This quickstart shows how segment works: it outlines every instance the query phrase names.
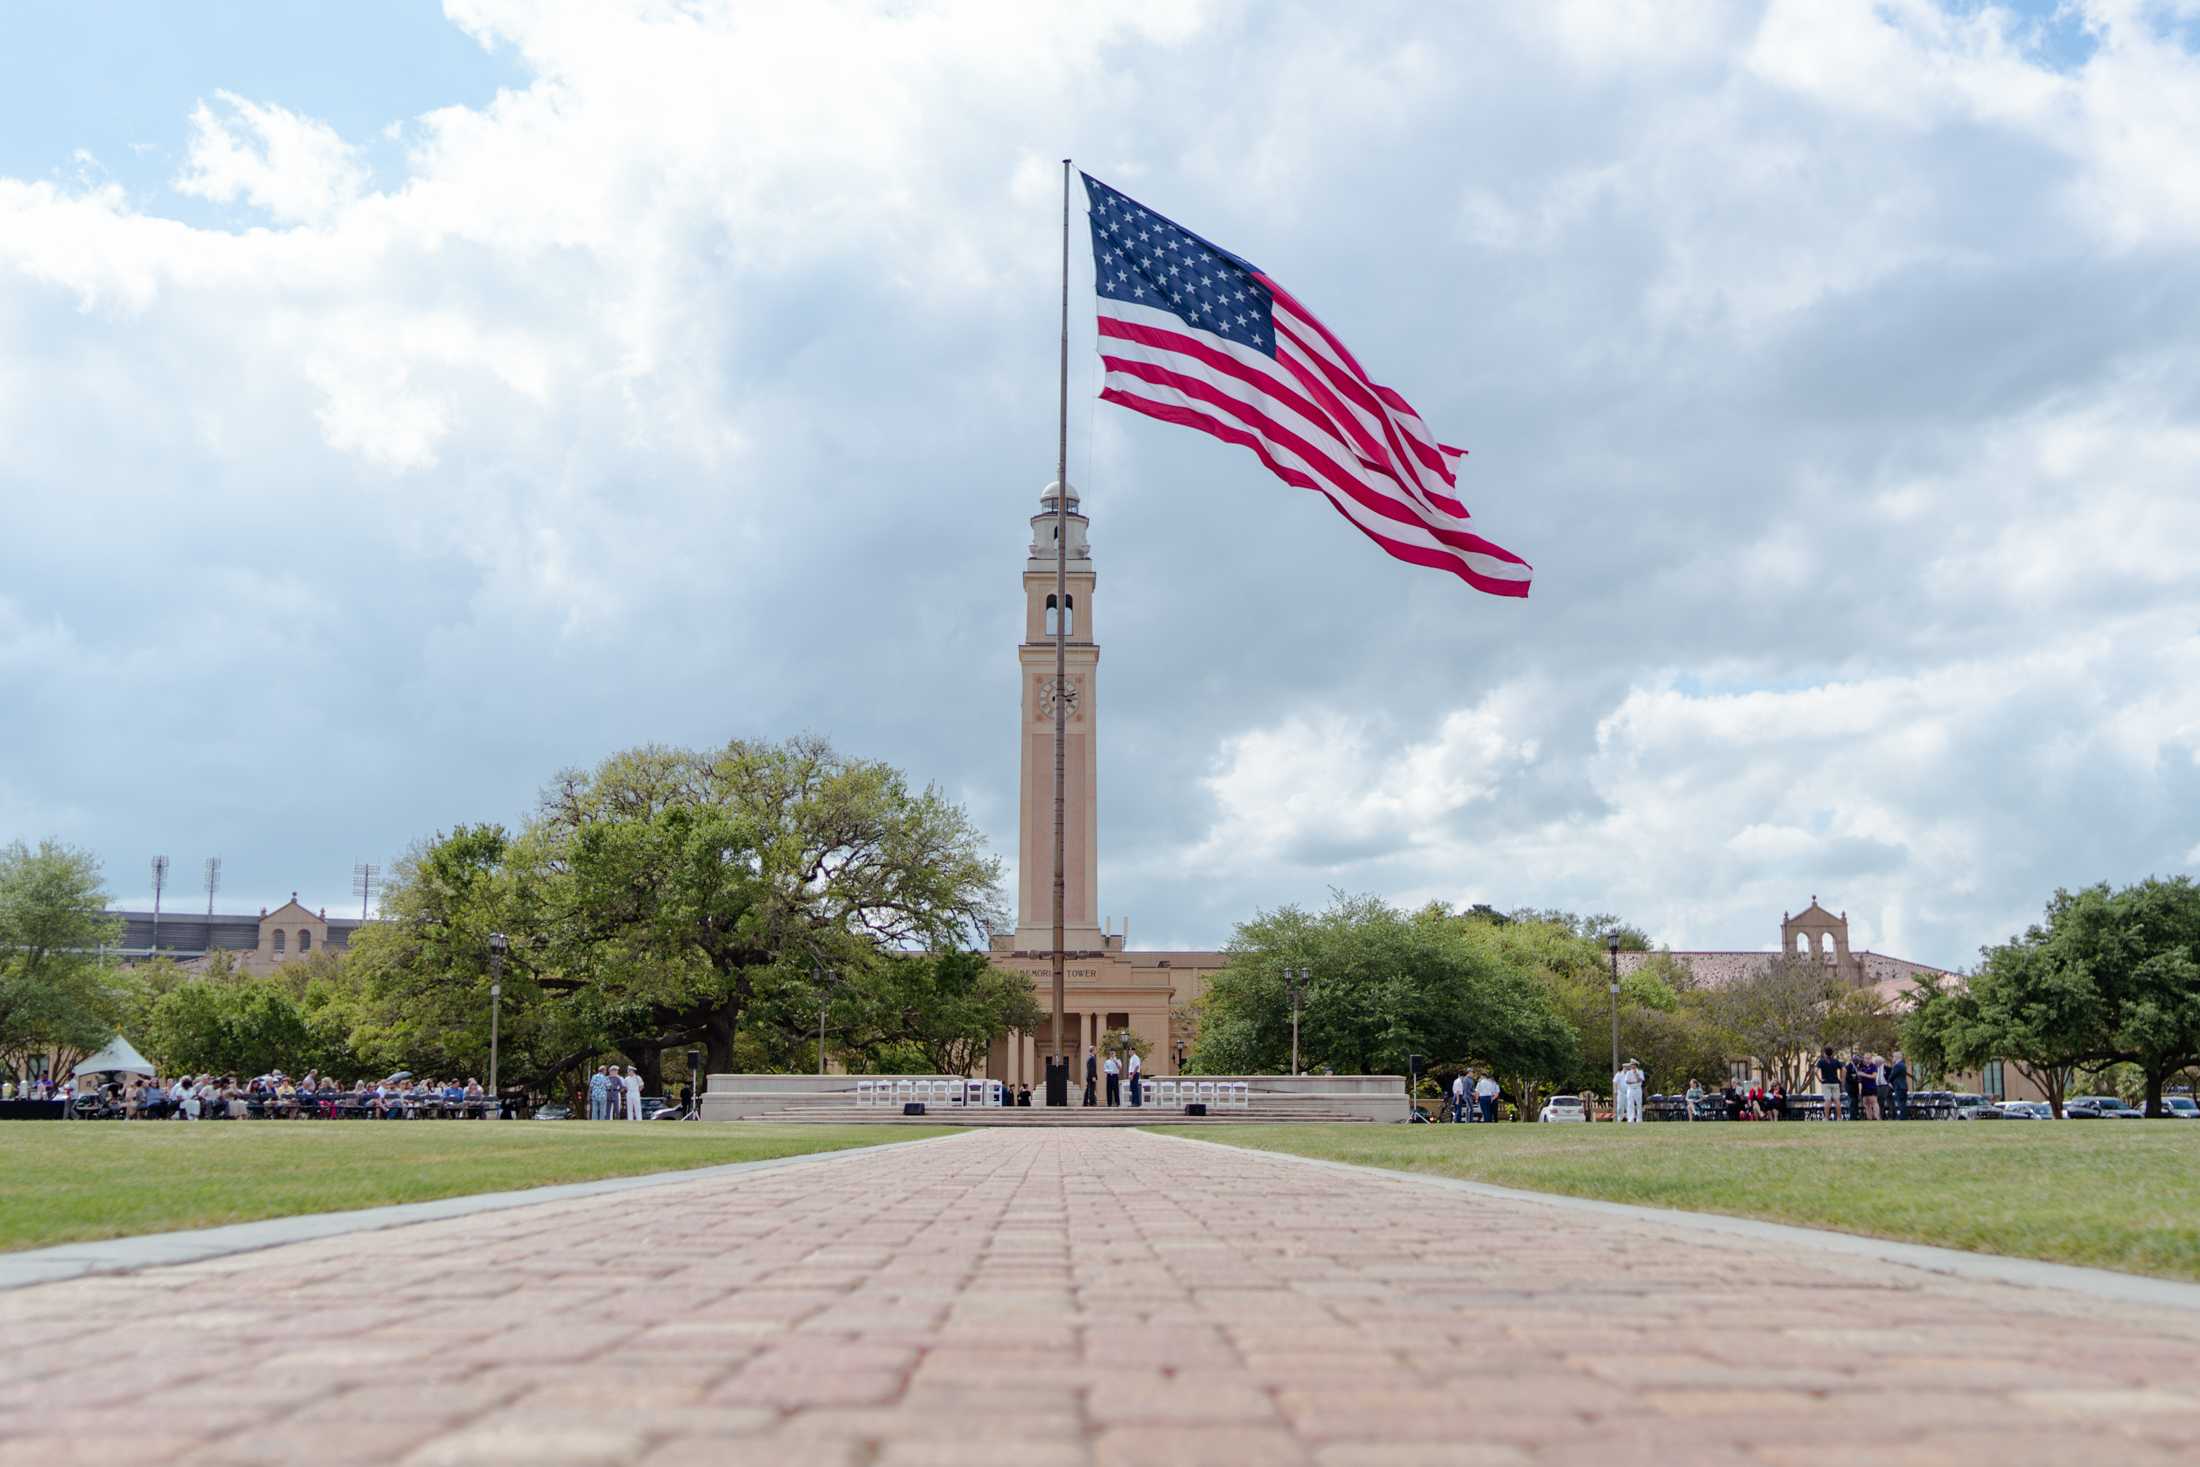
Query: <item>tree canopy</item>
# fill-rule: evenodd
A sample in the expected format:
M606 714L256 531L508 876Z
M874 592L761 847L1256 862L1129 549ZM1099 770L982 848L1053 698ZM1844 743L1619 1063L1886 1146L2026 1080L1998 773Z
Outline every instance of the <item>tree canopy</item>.
M1980 972L1960 987L1936 985L1918 998L1905 1028L1907 1041L1968 1067L1990 1058L2007 1058L2043 1088L2057 1107L2074 1069L2129 1064L2139 1075L2148 1114L2159 1115L2164 1082L2200 1062L2200 884L2183 877L2150 879L2116 890L2104 883L2074 891L2057 890L2041 921L2005 943L1985 948Z
M1403 1072L1409 1055L1481 1067L1530 1085L1563 1075L1579 1040L1527 969L1509 962L1500 946L1474 941L1458 917L1441 906L1410 913L1370 896L1337 895L1320 913L1289 905L1242 923L1228 947L1229 962L1211 981L1197 1008L1199 1035L1188 1066L1200 1074L1287 1070L1291 1043L1291 1007L1285 968L1308 969L1300 1027L1302 1066L1351 1073Z
M69 1064L97 1050L117 1032L124 997L114 969L102 957L100 947L119 942L123 923L107 913L108 898L98 863L89 853L49 840L32 849L19 841L0 848L0 1060L13 1070L33 1051L52 1051Z
M860 1067L892 1048L965 1069L1001 1029L1029 1013L977 955L998 918L999 869L964 812L934 789L913 790L891 765L843 756L815 737L777 743L736 740L712 752L645 746L556 778L525 827L463 826L424 844L401 863L383 902L388 921L355 934L350 959L362 982L355 1036L367 1052L401 1053L433 1069L480 1068L487 1046L490 933L507 935L502 1041L507 1072L540 1083L609 1048L656 1075L666 1048L698 1043L711 1070L734 1069L736 1045L786 1064L814 1054L820 1009L826 1012L829 1045Z

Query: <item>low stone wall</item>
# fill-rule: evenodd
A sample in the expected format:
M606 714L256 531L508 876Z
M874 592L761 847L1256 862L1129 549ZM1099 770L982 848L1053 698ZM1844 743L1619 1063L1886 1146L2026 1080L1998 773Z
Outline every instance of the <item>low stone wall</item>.
M1348 1076L1204 1075L1183 1079L1249 1085L1251 1106L1269 1118L1286 1118L1290 1112L1303 1111L1311 1118L1339 1118L1405 1122L1410 1115L1404 1077L1393 1075ZM853 1112L859 1080L957 1080L955 1076L890 1076L755 1074L712 1074L707 1079L701 1107L704 1120L740 1120L787 1109L845 1105ZM1081 1094L1081 1086L1072 1090L1073 1110ZM1158 1118L1170 1113L1151 1106Z

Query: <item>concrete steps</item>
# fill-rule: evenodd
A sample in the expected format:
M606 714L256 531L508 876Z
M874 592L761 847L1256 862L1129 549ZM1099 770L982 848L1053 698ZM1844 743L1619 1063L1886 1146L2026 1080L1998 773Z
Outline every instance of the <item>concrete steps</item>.
M1186 1116L1180 1107L1050 1108L929 1106L924 1116L904 1116L899 1110L840 1103L792 1104L742 1117L745 1122L883 1125L948 1125L982 1127L1048 1127L1103 1128L1161 1124L1182 1125L1373 1122L1367 1114L1320 1107L1257 1103L1246 1110L1215 1111L1204 1117Z

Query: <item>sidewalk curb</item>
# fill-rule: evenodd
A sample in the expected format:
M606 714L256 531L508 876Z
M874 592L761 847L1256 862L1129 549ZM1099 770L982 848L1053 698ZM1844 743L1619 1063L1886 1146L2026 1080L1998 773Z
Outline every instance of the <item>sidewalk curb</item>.
M1411 1182L1492 1200L1531 1204L1704 1234L1737 1238L1897 1265L1941 1276L2061 1291L2115 1302L2200 1312L2200 1284L2129 1274L2103 1269L1966 1251L1712 1213L1659 1208L1519 1189L1457 1178L1335 1161L1199 1138L1141 1130L1153 1139L1214 1148L1361 1175Z
M0 1292L83 1277L198 1262L326 1238L555 1203L835 1162L878 1152L961 1140L969 1131L938 1136L881 1142L760 1160L462 1196L336 1212L308 1214L207 1228L140 1235L0 1254Z

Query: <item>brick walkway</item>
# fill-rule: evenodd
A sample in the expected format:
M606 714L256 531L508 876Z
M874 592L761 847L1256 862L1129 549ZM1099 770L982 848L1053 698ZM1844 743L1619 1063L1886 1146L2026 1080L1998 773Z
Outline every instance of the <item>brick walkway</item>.
M197 1463L558 1464L1109 1464L1595 1464L1781 1467L2188 1462L2200 1429L2200 1317L1703 1237L1131 1134L1013 1131L841 1159L810 1167L319 1241L206 1263L0 1293L0 1465L97 1460Z

